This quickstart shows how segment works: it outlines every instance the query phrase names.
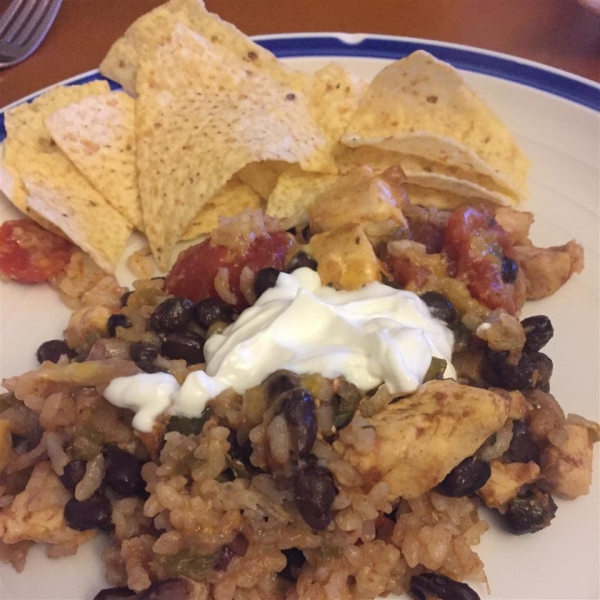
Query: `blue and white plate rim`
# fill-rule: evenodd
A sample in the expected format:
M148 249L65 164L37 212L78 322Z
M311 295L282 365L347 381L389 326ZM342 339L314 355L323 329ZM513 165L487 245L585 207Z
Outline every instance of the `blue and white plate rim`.
M448 62L457 68L510 81L540 90L568 100L580 106L600 112L600 84L556 68L518 57L493 51L452 43L407 37L367 34L327 33L301 33L265 35L252 37L255 41L281 58L320 57L355 57L393 60L401 58L419 49L426 50L441 60ZM58 82L35 92L0 109L0 143L6 135L4 127L4 112L19 104L30 101L48 89L60 85L80 84L105 78L95 69ZM110 81L112 89L119 89L118 84Z

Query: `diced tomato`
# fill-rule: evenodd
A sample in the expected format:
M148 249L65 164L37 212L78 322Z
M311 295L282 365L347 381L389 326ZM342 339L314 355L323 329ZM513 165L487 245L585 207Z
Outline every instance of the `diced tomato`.
M218 297L214 284L215 277L221 268L227 268L229 272L229 287L237 297L236 310L242 310L249 305L240 291L240 273L246 265L255 273L266 267L284 268L287 253L294 240L287 232L276 232L264 237L259 237L252 241L245 252L236 254L231 252L226 246L212 245L210 239L189 248L181 253L166 279L166 290L172 294L188 298L195 302L210 297Z
M16 280L21 283L38 283L46 281L57 275L69 263L74 246L68 241L44 229L29 219L5 221L0 227L0 278Z
M506 232L493 218L490 212L484 207L463 206L453 211L448 222L444 238L444 251L455 271L455 276L466 284L473 297L492 309L502 308L512 315L516 314L521 307L521 300L513 283L505 283L502 278L502 260L504 256L513 257L512 245Z
M407 287L410 282L418 289L424 285L431 274L431 270L424 266L415 265L408 257L389 257L386 264L392 275L395 282L399 284L403 288Z

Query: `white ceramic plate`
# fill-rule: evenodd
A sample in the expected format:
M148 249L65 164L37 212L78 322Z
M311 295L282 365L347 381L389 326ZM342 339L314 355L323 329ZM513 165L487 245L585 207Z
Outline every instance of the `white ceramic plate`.
M335 59L369 79L390 60L401 57L420 47L464 70L466 79L509 127L532 162L530 183L531 200L524 208L537 215L532 236L537 245L559 245L575 237L585 247L586 269L551 298L526 305L524 315L547 314L552 319L556 333L546 350L554 361L553 392L567 412L576 412L596 421L600 420L598 366L600 362L599 309L599 244L600 86L562 72L508 56L453 45L392 37L323 34L264 37L258 40L299 69L314 70ZM557 516L550 527L533 535L514 537L493 525L478 550L485 564L493 599L577 600L599 598L600 533L599 476L597 472L591 494L575 501L560 501ZM34 352L42 341L60 336L70 313L48 287L1 283L0 288L1 357L0 373L4 378L36 367ZM45 559L42 547L31 551L24 573L17 575L8 565L0 564L0 600L90 599L104 586L103 571L98 554L102 541L97 540L81 548L75 557L53 561ZM0 221L17 216L16 211L5 202L0 202ZM78 83L99 77L95 71L68 81ZM118 273L124 284L131 278L123 267ZM595 467L598 471L598 450L596 446ZM477 589L483 598L487 597L484 589Z

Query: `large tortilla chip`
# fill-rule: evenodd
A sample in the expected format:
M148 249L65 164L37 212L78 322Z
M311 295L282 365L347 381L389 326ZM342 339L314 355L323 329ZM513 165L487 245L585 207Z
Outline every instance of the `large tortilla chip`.
M298 91L306 88L310 76L291 69L278 61L274 55L254 42L233 25L222 20L215 14L208 12L202 0L171 0L142 16L129 27L124 36L115 42L100 66L100 72L107 77L120 83L127 92L133 95L136 91L136 73L139 65L140 55L153 51L155 47L168 40L176 24L182 24L219 46L226 48L250 69L260 71Z
M231 55L178 23L169 40L156 49L155 55L141 58L137 76L136 126L137 130L139 183L146 233L159 266L168 270L173 248L198 212L233 175L249 163L267 160L279 160L299 164L304 170L321 171L330 169L331 157L325 150L326 142L310 115L306 102L284 85L245 68L245 63L231 59Z
M527 197L526 181L529 163L502 122L492 112L468 87L455 69L423 51L417 51L406 58L388 65L373 80L342 140L344 144L353 147L364 145L376 146L384 149L423 157L433 161L489 176L499 185L510 190L519 198Z
M204 205L182 236L182 240L190 240L210 233L218 224L220 217L233 217L245 210L253 211L261 208L262 202L261 198L250 186L243 183L234 177L223 186L209 202Z
M45 124L51 136L61 149L85 177L105 198L112 206L136 228L143 232L143 221L137 181L135 142L135 101L124 92L111 92L103 95L89 97L58 110L47 117Z
M25 194L27 205L59 228L75 243L87 251L100 267L108 271L113 270L126 245L131 229L124 218L120 216L78 171L52 140L44 124L45 118L60 108L94 94L108 92L107 82L94 82L83 86L62 87L53 89L29 104L21 105L6 113L7 138L5 142L6 161L20 176L18 185L22 187L20 193Z
M330 63L315 73L312 80L310 95L310 109L313 116L324 136L328 139L331 152L338 144L341 136L358 108L360 100L367 87L367 83L356 74L335 63Z
M336 160L341 173L345 173L358 166L365 165L370 167L376 172L382 172L395 165L400 165L405 173L408 183L470 198L482 199L502 205L514 205L518 199L508 190L498 185L492 178L473 171L466 171L459 168L438 163L420 157L403 154L369 146L361 146L355 149L347 148L338 150Z

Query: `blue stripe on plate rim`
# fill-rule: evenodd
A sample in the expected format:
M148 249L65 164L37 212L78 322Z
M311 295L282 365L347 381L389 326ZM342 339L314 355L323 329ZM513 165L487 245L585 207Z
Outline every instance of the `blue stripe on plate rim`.
M423 49L458 68L522 84L566 99L596 111L600 111L600 85L592 81L549 66L506 54L456 44L413 38L367 34L323 33L300 33L256 36L252 39L281 58L335 56L388 59L392 60L401 58L419 49ZM3 108L0 114L0 143L6 136L3 112L12 107L32 100L46 90L61 84L69 85L80 84L104 78L95 69L40 90ZM119 89L118 84L109 81L112 89Z

